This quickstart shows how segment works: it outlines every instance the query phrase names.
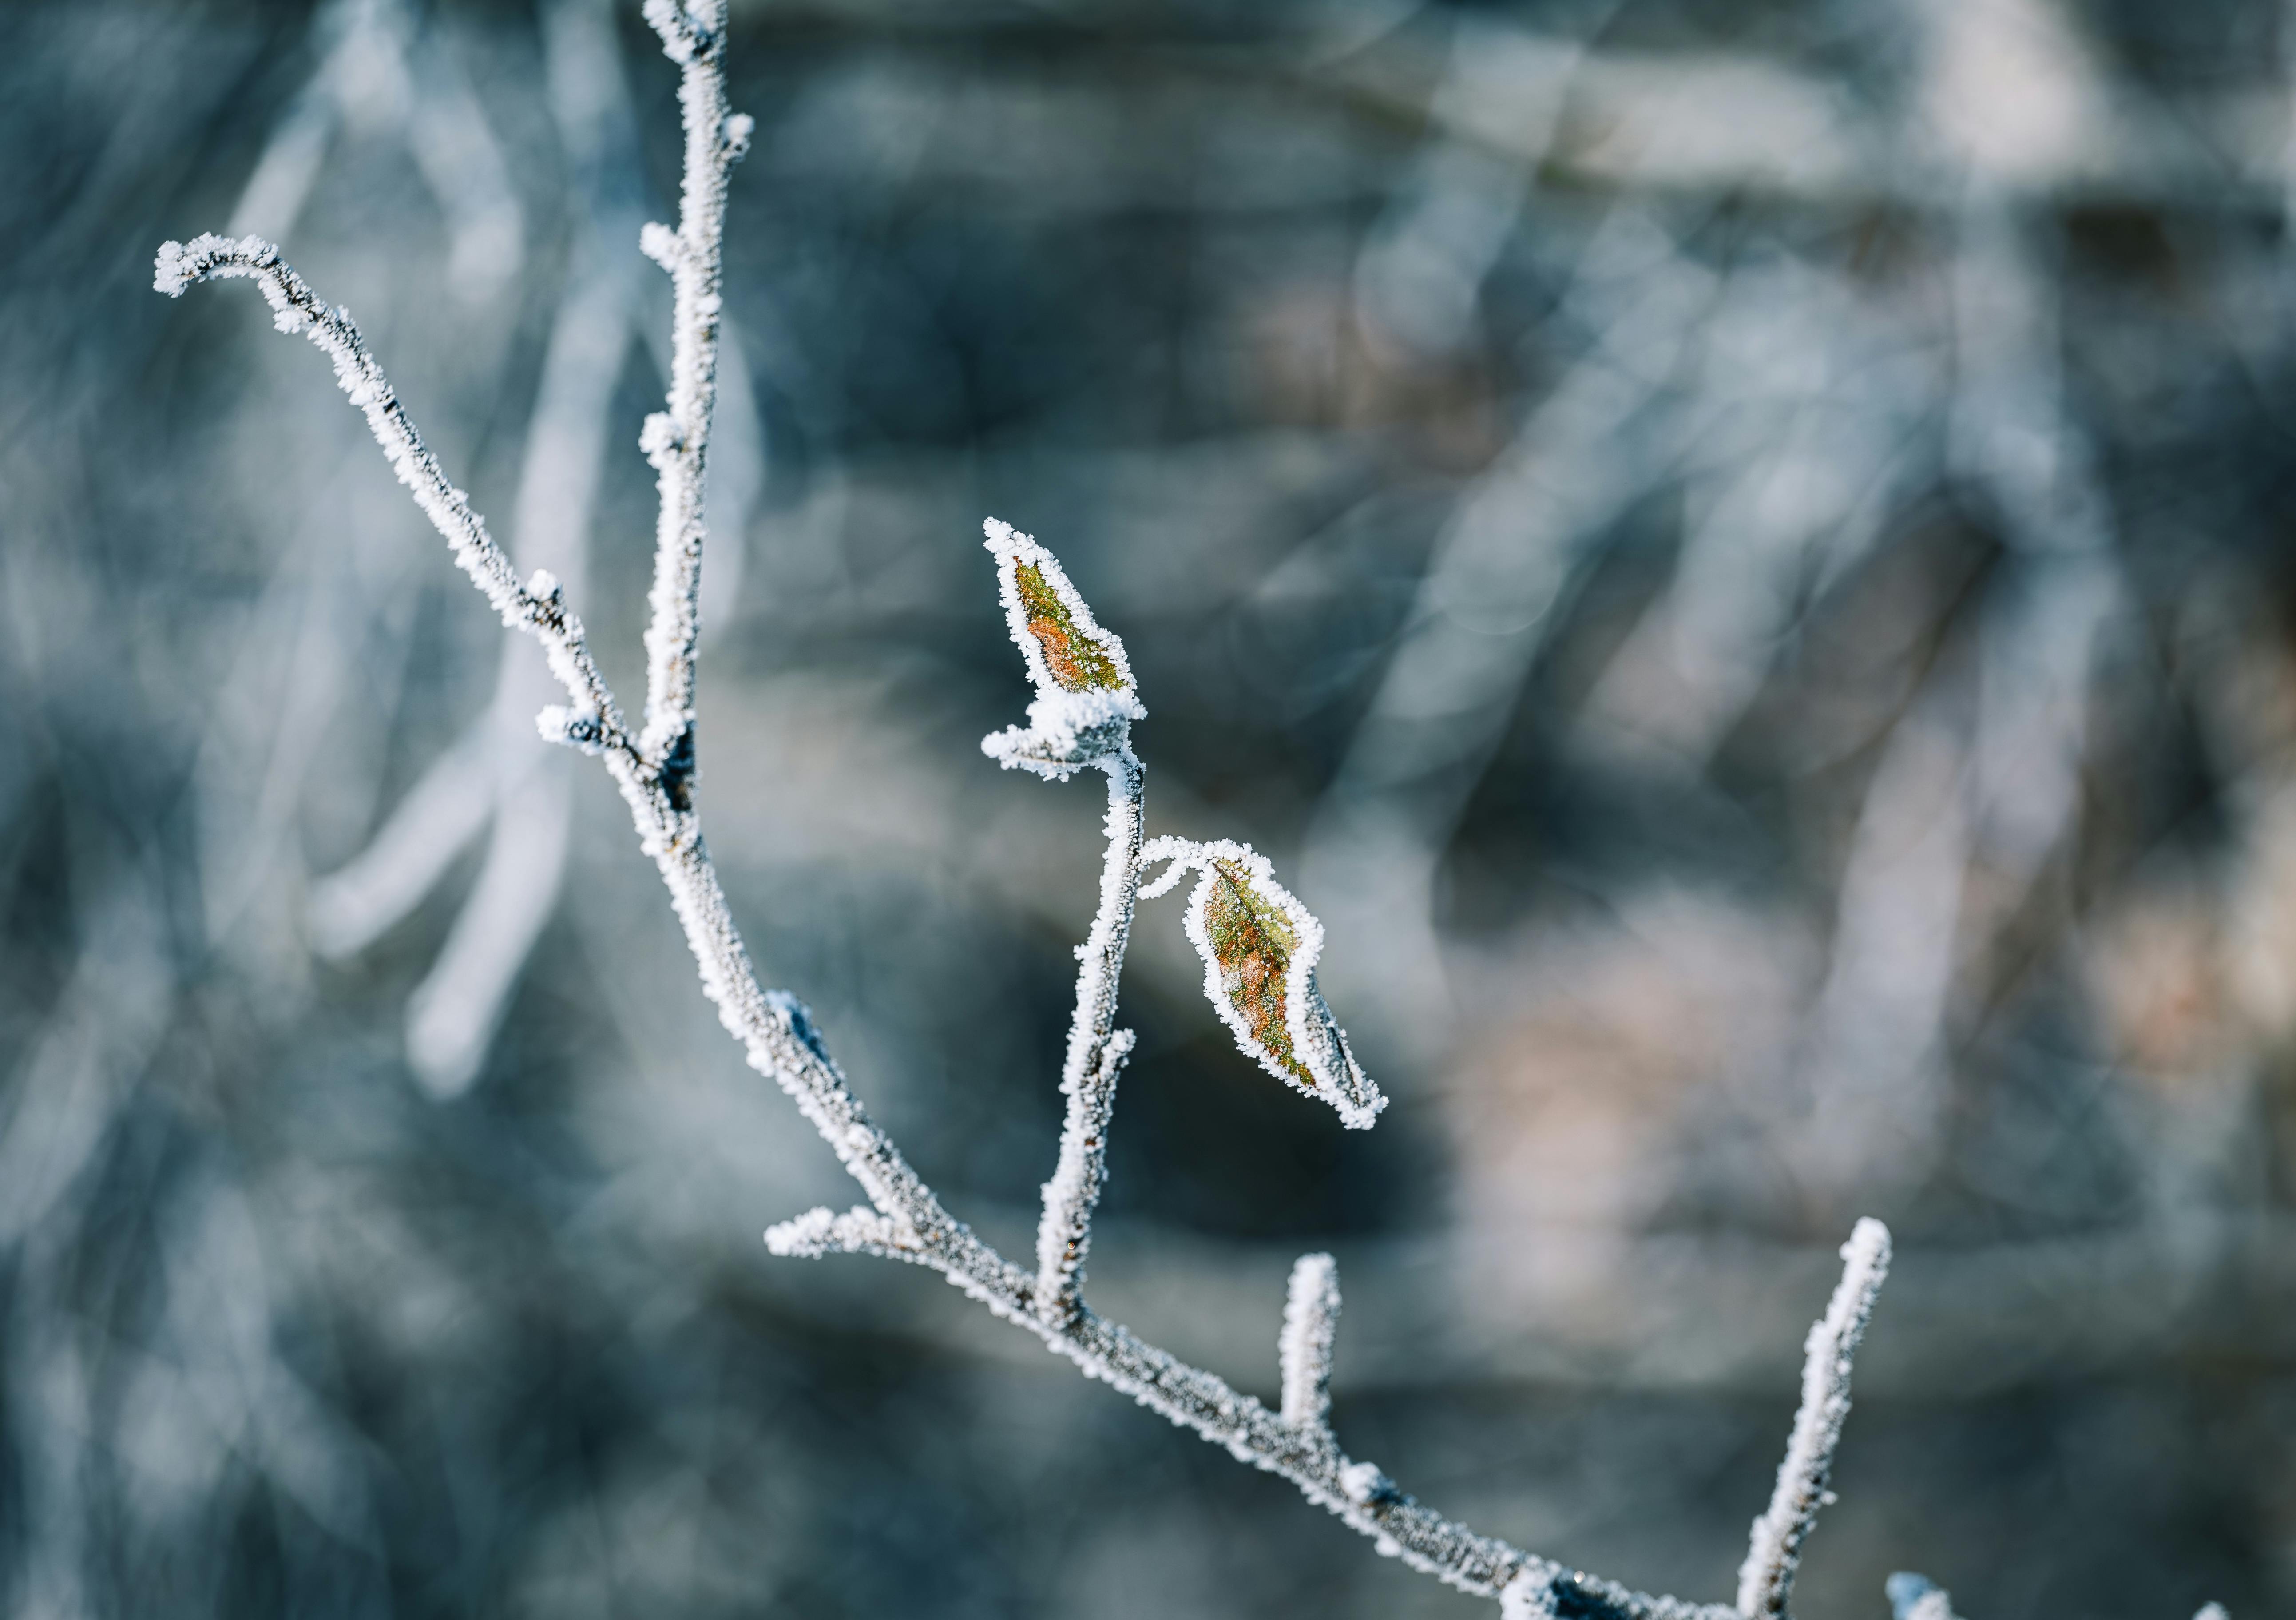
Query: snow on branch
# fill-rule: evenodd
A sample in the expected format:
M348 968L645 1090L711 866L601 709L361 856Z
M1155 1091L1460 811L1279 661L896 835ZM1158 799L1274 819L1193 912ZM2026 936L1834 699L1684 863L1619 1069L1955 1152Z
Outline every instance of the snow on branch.
M1162 876L1139 892L1141 898L1155 898L1169 891L1188 868L1201 875L1187 905L1185 929L1206 968L1205 991L1243 1052L1292 1088L1332 1105L1349 1129L1371 1128L1387 1100L1360 1066L1316 984L1315 968L1324 942L1322 925L1304 905L1275 880L1268 861L1248 846L1224 840L1203 843L1168 837L1155 840L1142 851L1142 865L1171 861Z
M339 386L362 412L398 478L448 543L458 565L468 573L508 627L528 629L542 643L553 670L573 701L570 707L547 711L544 732L594 752L627 750L628 744L620 713L588 653L580 621L566 607L555 579L540 570L523 586L463 492L450 482L411 423L381 368L368 351L347 308L326 306L271 243L255 236L234 239L206 233L187 243L163 242L155 260L154 289L176 298L194 283L238 277L255 279L282 333L306 335L332 359Z
M1850 1406L1851 1365L1889 1267L1891 1239L1880 1221L1860 1219L1841 1252L1846 1266L1824 1315L1808 1335L1801 1400L1769 1507L1752 1525L1749 1550L1740 1573L1737 1609L1751 1620L1774 1620L1784 1616L1801 1549L1821 1508L1833 1500L1827 1485L1831 1466Z
M685 156L678 228L649 224L641 234L641 249L670 275L673 290L673 349L667 409L646 418L640 444L657 473L660 504L647 647L648 688L640 751L682 799L694 768L693 739L707 451L714 408L722 307L722 249L728 175L749 147L753 120L728 111L722 63L726 21L724 0L704 0L697 8L676 0L648 0L644 16L662 39L666 54L680 65Z
M783 1257L816 1257L832 1253L864 1254L892 1258L911 1258L915 1246L892 1221L874 1210L859 1206L842 1214L834 1214L825 1207L816 1207L805 1214L767 1229L764 1239L770 1253Z

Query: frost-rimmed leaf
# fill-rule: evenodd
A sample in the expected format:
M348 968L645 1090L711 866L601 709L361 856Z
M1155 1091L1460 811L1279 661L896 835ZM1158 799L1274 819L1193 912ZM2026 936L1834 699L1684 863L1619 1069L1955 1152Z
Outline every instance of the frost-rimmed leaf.
M1099 624L1050 551L999 520L984 521L985 547L996 559L1000 591L1011 635L1025 657L1037 695L1029 707L1029 723L983 738L981 747L1004 767L1026 769L1052 779L1064 779L1079 768L1126 750L1130 721L1144 718L1121 640Z
M1227 841L1204 843L1162 837L1143 848L1142 866L1164 859L1173 862L1160 878L1138 892L1146 900L1168 892L1188 868L1201 875L1186 905L1186 933L1206 965L1205 992L1244 1052L1278 1079L1332 1106L1349 1128L1369 1129L1387 1100L1353 1057L1341 1030L1317 988L1314 971L1324 944L1323 927L1304 905L1274 879L1268 861L1248 846Z

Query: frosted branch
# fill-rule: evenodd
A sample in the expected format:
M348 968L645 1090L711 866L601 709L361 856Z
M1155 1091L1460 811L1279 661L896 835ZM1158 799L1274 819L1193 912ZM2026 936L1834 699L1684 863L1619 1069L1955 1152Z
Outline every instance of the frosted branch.
M1316 1253L1300 1256L1291 1274L1279 1353L1282 1377L1281 1415L1284 1423L1305 1433L1328 1433L1331 1366L1341 1305L1334 1259L1328 1254Z
M1508 1614L1608 1620L1736 1620L1737 1610L1635 1592L1479 1534L1420 1505L1370 1461L1347 1458L1328 1427L1326 1387L1338 1299L1330 1257L1310 1254L1296 1268L1282 1344L1284 1392L1278 1411L1095 1315L1079 1295L1090 1215L1103 1180L1113 1089L1132 1038L1111 1024L1144 859L1174 861L1156 892L1198 870L1188 930L1207 964L1206 988L1247 1053L1363 1126L1385 1101L1355 1063L1313 980L1322 928L1243 845L1141 840L1142 769L1129 748L1129 724L1144 715L1119 639L1101 629L1049 553L992 519L987 529L1012 627L1037 687L1028 725L988 739L991 755L1057 780L1088 764L1109 775L1108 848L1095 924L1084 944L1062 1082L1069 1106L1061 1161L1047 1188L1036 1273L1007 1262L947 1212L854 1098L802 1003L761 988L726 901L692 803L694 596L701 548L701 495L714 376L725 179L749 132L723 111L723 6L651 0L646 14L683 72L687 165L679 231L647 230L643 246L673 275L677 321L669 412L650 419L641 442L658 470L662 500L644 738L631 736L554 580L541 571L525 586L417 435L346 312L324 306L268 243L209 236L161 247L155 284L171 296L195 281L236 275L257 279L283 331L308 334L328 356L396 470L497 613L541 641L571 703L544 716L545 732L602 756L668 891L708 998L752 1065L788 1093L870 1201L840 1215L818 1208L766 1234L775 1254L866 1254L923 1265L1097 1378L1256 1467L1278 1474L1389 1554L1464 1591L1505 1599ZM1777 1614L1846 1410L1848 1361L1886 1263L1887 1234L1868 1221L1846 1249L1852 1269L1811 1341L1804 1408L1770 1513L1759 1525L1748 1579L1766 1614Z
M764 1239L770 1254L785 1257L818 1257L831 1253L864 1254L891 1258L909 1258L913 1248L897 1224L875 1211L861 1206L839 1215L824 1207L817 1207L805 1214L767 1229Z
M1108 1136L1118 1078L1135 1041L1129 1030L1114 1032L1099 1044L1097 1062L1080 1084L1062 1083L1069 1103L1054 1175L1044 1187L1037 1246L1037 1296L1040 1307L1059 1317L1072 1313L1078 1305L1090 1235L1090 1220L1104 1181Z
M1089 1238L1089 1223L1105 1177L1107 1143L1118 1077L1134 1042L1131 1032L1112 1030L1119 983L1134 913L1143 834L1143 769L1128 746L1119 744L1118 750L1095 761L1108 772L1109 805L1104 824L1107 840L1099 906L1091 932L1078 950L1079 973L1061 1088L1067 1105L1054 1175L1045 1186L1037 1242L1039 1308L1058 1320L1077 1310Z
M1527 1567L1499 1593L1502 1620L1557 1620L1557 1608L1553 1570Z
M674 344L667 410L647 418L640 444L657 472L660 499L655 572L649 597L648 686L640 752L682 803L694 769L693 739L707 451L714 407L721 313L722 241L728 174L747 149L752 126L749 117L728 113L723 70L725 0L703 0L697 9L676 0L648 0L644 15L662 40L666 54L680 65L685 156L677 231L650 224L641 234L641 247L672 277Z
M1784 1617L1802 1548L1820 1509L1833 1500L1828 1485L1829 1470L1849 1410L1852 1362L1888 1270L1891 1240L1882 1222L1861 1218L1841 1251L1845 1270L1824 1317L1811 1328L1807 1342L1801 1400L1768 1509L1752 1525L1748 1553L1740 1573L1737 1610L1749 1620Z
M580 621L566 607L555 580L540 570L523 586L463 492L449 481L406 415L389 380L366 349L348 309L324 305L272 244L254 236L232 239L208 234L184 243L168 240L160 246L155 264L154 289L176 298L193 283L236 277L255 279L281 332L308 336L332 362L339 386L363 415L398 479L449 545L455 558L509 627L529 630L542 643L553 672L573 701L564 728L598 752L622 752L630 746L619 710L588 653Z

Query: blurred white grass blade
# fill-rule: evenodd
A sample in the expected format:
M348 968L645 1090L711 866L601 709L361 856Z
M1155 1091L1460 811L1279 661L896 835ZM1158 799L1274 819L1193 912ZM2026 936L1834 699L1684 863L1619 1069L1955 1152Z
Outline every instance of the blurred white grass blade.
M1748 1620L1784 1620L1803 1546L1821 1509L1833 1501L1828 1477L1849 1408L1852 1363L1889 1268L1891 1239L1882 1221L1859 1219L1841 1253L1845 1269L1824 1317L1813 1326L1808 1337L1800 1403L1767 1510L1754 1521L1739 1580L1736 1608Z
M1693 458L1706 464L1686 495L1686 530L1671 585L1614 656L1587 704L1587 719L1630 741L1654 744L1701 765L1755 694L1784 645L1806 589L1842 572L1868 549L1896 496L1918 468L1914 448L1933 382L1913 336L1890 330L1842 279L1795 259L1737 270L1708 326L1693 428Z
M324 167L332 136L346 123L369 136L393 136L405 145L445 216L450 241L448 278L457 293L479 301L490 297L513 276L522 262L524 218L502 153L475 95L436 32L416 37L416 21L404 0L340 0L319 12L311 31L322 44L320 63L274 130L232 213L226 234L281 240L291 234Z
M228 219L226 236L259 235L277 242L291 234L324 166L329 143L355 103L365 123L402 122L406 90L402 54L409 22L402 0L335 0L315 13L310 34L317 45L317 66L273 130ZM373 103L388 99L398 116L378 119Z
M219 943L239 931L247 948L264 949L238 926L254 907L267 912L302 870L298 819L316 761L354 676L351 666L374 621L375 596L388 596L404 552L394 522L371 504L345 499L340 515L309 524L275 564L223 694L208 718L197 765L201 892L209 938ZM341 482L329 480L331 493L342 497Z
M1332 1362L1341 1303L1333 1256L1319 1252L1299 1257L1291 1274L1278 1353L1282 1377L1281 1415L1285 1423L1306 1433L1328 1432Z
M412 60L412 103L405 133L410 152L445 217L449 234L448 279L458 297L483 302L513 282L523 262L524 215L501 151L480 103L434 23Z
M226 234L235 235L259 234L276 240L291 234L323 165L337 119L332 98L316 80L304 89L275 127L230 217Z
M417 1079L437 1098L453 1098L467 1089L480 1070L509 996L536 939L555 907L566 851L570 808L563 760L547 757L532 761L519 780L496 798L493 832L480 875L436 963L409 1000L406 1051Z
M1167 893L1187 868L1201 874L1185 911L1187 934L1205 966L1204 992L1242 1049L1271 1075L1333 1107L1349 1129L1369 1129L1388 1101L1356 1060L1319 988L1315 972L1325 940L1322 925L1296 897L1275 880L1268 861L1248 846L1224 840L1206 843L1161 837L1141 850L1141 866L1169 860L1165 875L1139 892L1144 900Z
M2193 1620L2229 1620L2228 1611L2219 1602L2210 1601L2196 1611Z
M1986 613L1975 760L1974 803L1987 853L2017 879L2026 880L2057 844L2075 812L2095 647L2124 594L2112 542L2113 517L2095 470L2096 450L2065 411L2056 275L2027 240L2027 226L2000 201L1980 194L1961 210L1953 282L1957 385L1951 418L1952 467L1988 498L2011 554Z
M358 953L410 913L494 814L496 767L489 745L499 742L489 722L481 722L432 762L365 849L345 866L313 884L308 917L314 947L324 956L338 959Z
M1714 290L1711 274L1683 259L1662 226L1623 208L1589 244L1567 307L1595 331L1594 348L1533 411L1513 443L1466 495L1441 538L1395 653L1312 826L1303 870L1349 948L1346 995L1377 1018L1380 1034L1408 1049L1439 1041L1448 995L1433 932L1431 884L1437 860L1501 736L1547 629L1551 612L1588 549L1674 456L1667 426L1644 419L1672 379Z
M2076 816L2095 646L2124 599L2119 568L2099 555L2024 558L2005 569L1982 628L1979 712L1973 756L1975 807L1986 853L2007 874L2026 881L2057 846Z
M1941 1106L1943 1027L1970 844L1965 802L1968 746L1960 723L1946 711L1956 693L1933 690L1894 729L1869 785L1838 892L1837 914L1827 976L1812 1016L1808 1072L1813 1103L1803 1143L1805 1172L1833 1196L1870 1186L1874 1178L1915 1180L1931 1159Z
M1950 1594L1922 1575L1907 1572L1893 1573L1885 1582L1885 1592L1891 1608L1892 1620L1959 1620L1951 1606Z

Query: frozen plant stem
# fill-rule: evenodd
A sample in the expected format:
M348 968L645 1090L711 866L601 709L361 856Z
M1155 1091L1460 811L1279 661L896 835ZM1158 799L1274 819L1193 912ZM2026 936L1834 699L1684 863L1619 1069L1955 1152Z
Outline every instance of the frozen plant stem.
M1825 1313L1808 1334L1800 1402L1768 1508L1752 1525L1748 1553L1740 1573L1737 1609L1748 1620L1778 1620L1784 1616L1801 1550L1821 1508L1833 1500L1828 1485L1831 1467L1850 1406L1849 1389L1853 1359L1872 1313L1890 1259L1890 1237L1880 1221L1860 1219L1841 1253L1846 1266Z
M640 443L657 473L660 498L655 573L649 597L648 689L640 753L661 774L674 798L684 802L694 771L693 737L699 585L704 539L703 487L713 409L722 309L722 250L728 176L748 148L753 127L749 116L728 111L723 70L726 29L725 0L705 0L695 9L678 0L645 0L644 17L663 40L666 53L679 65L685 148L678 227L648 225L641 234L641 249L671 275L673 289L673 351L668 409L646 419Z
M1115 1086L1133 1038L1112 1023L1136 901L1199 872L1186 927L1206 965L1206 992L1244 1049L1278 1079L1334 1106L1349 1126L1368 1127L1384 1105L1315 986L1322 927L1245 845L1143 840L1143 769L1130 745L1129 725L1144 717L1120 640L1102 629L1051 553L993 519L986 527L1009 621L1037 690L1027 723L983 741L1000 763L1059 780L1092 767L1108 777L1107 846L1097 915L1084 946L1062 1080L1067 1112L1060 1155L1046 1193L1034 1273L1005 1261L948 1213L853 1096L800 1002L760 987L703 842L695 802L694 702L697 588L704 540L701 503L720 329L720 266L727 174L749 141L750 120L726 111L724 0L646 0L645 15L680 70L685 163L678 229L647 226L641 247L673 277L676 328L668 409L649 418L641 440L660 493L644 730L630 730L556 581L542 571L522 584L478 514L423 444L347 311L324 304L268 242L205 235L160 247L154 283L171 296L209 278L255 279L283 332L306 335L324 350L397 473L505 624L536 636L569 702L537 717L544 735L602 759L669 892L709 999L753 1066L787 1091L866 1195L867 1205L841 1215L816 1209L766 1234L775 1254L870 1254L925 1266L1081 1369L1257 1468L1279 1474L1389 1554L1459 1589L1503 1600L1507 1615L1595 1620L1738 1620L1783 1616L1795 1560L1819 1503L1848 1405L1849 1364L1887 1265L1888 1236L1877 1221L1859 1222L1831 1310L1812 1332L1802 1407L1770 1509L1756 1523L1737 1608L1642 1594L1476 1534L1416 1503L1371 1462L1349 1460L1329 1424L1329 1377L1340 1306L1335 1266L1328 1254L1305 1255L1294 1269L1279 1345L1282 1394L1277 1410L1096 1316L1080 1293L1092 1213L1103 1182ZM1156 886L1141 887L1144 860L1172 862Z
M1282 1379L1281 1416L1286 1424L1303 1432L1329 1434L1331 1364L1341 1306L1334 1259L1326 1253L1301 1255L1292 1271L1279 1350Z
M1143 837L1144 769L1127 745L1096 761L1108 776L1107 843L1099 907L1090 933L1078 952L1080 969L1061 1086L1067 1106L1054 1176L1045 1187L1037 1240L1037 1308L1056 1325L1066 1323L1081 1307L1081 1290L1092 1215L1105 1178L1107 1143L1118 1078L1135 1041L1131 1032L1113 1030L1119 982L1135 911Z

